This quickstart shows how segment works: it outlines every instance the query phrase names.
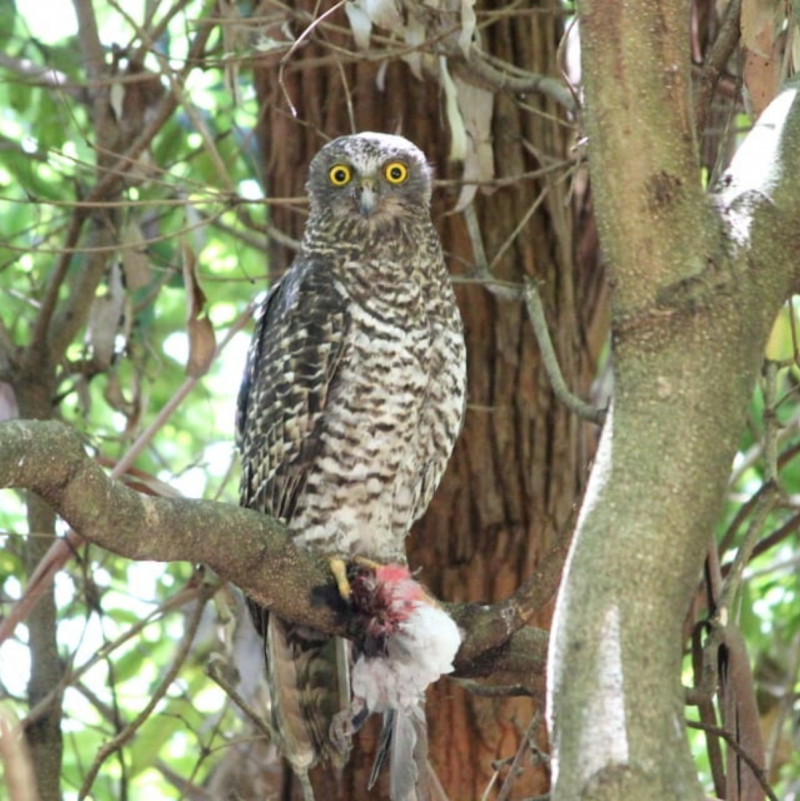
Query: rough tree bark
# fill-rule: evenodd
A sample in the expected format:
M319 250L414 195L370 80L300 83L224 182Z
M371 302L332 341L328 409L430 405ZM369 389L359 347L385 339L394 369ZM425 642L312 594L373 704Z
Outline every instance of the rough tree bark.
M800 240L800 197L796 190L800 136L800 107L794 87L781 94L751 133L713 195L701 187L686 45L689 19L685 3L675 0L636 4L594 1L580 6L590 160L600 234L615 289L612 300L615 383L613 416L606 423L557 606L549 661L555 801L583 799L702 799L684 728L684 694L680 682L682 623L699 574L709 534L718 515L744 416L774 316L798 279L796 255Z
M448 600L492 601L509 596L531 572L549 548L569 535L573 507L581 494L596 431L567 412L552 395L522 302L497 300L483 285L456 284L466 328L469 357L469 405L465 427L446 475L430 509L410 539L410 560L436 595ZM459 179L461 166L449 163L443 95L435 80L419 81L401 60L336 60L333 45L345 52L355 49L343 12L326 19L340 30L320 26L281 67L280 56L268 57L255 66L255 81L261 109L260 137L266 189L270 197L302 197L308 161L327 138L357 130L397 131L414 140L433 162L438 178ZM578 259L579 242L566 181L550 183L544 204L531 215L532 206L548 178L520 180L478 196L475 205L489 261L514 239L493 270L500 279L519 285L525 275L540 279L554 342L568 383L578 394L587 394L605 334L605 286L592 247ZM433 762L452 799L480 798L494 772L493 762L514 756L538 702L478 697L444 680L429 693L428 711ZM567 157L574 138L557 103L533 92L521 97L502 91L495 96L492 148L498 177L510 179ZM525 2L481 30L482 50L518 67L545 75L559 74L557 51L562 33L559 2ZM434 214L455 279L471 275L478 259L461 214L450 214L458 194L440 189L435 193ZM366 734L343 780L316 779L321 798L361 798L374 746ZM547 790L547 774L527 761L513 788L524 797ZM304 218L290 207L274 207L273 222L281 230L299 238ZM307 0L295 6L294 34L302 32L317 7ZM280 275L293 253L277 242L272 246L271 274ZM549 626L547 612L531 623ZM467 67L458 74L480 84ZM296 119L289 111L286 94L297 108ZM489 4L477 3L479 19ZM586 227L588 243L593 241L591 224Z

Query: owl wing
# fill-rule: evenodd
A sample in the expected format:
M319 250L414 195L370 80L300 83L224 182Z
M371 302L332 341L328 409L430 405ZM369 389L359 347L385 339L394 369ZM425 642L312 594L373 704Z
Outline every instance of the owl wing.
M237 404L236 439L242 456L241 505L290 521L312 464L320 448L320 426L348 340L350 321L346 292L335 279L328 264L318 258L301 255L264 301L253 338ZM269 610L248 599L249 612L264 642L272 705L272 721L284 753L301 777L322 756L340 765L347 755L329 737L330 719L350 701L346 642L299 627L270 615Z
M236 428L237 442L242 458L240 504L288 521L292 517L311 465L320 448L320 425L347 342L350 325L347 294L320 257L309 257L301 254L286 274L273 288L265 300L256 326L238 399Z

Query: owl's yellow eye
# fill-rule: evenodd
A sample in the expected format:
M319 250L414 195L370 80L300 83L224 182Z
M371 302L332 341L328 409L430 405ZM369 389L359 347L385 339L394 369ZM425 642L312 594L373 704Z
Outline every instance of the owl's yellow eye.
M395 161L387 164L384 169L384 173L387 180L391 183L396 185L404 182L408 177L409 172L407 165L402 162Z
M340 187L346 185L352 179L352 171L347 165L341 164L336 164L328 171L329 179L334 186Z

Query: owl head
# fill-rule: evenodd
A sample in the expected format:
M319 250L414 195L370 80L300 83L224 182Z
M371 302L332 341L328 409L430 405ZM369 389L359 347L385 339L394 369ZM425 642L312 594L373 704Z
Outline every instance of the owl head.
M327 213L336 218L357 218L372 222L428 213L432 187L431 169L420 149L403 137L381 133L365 132L359 134L339 137L323 147L311 162L307 187L311 203L312 214Z

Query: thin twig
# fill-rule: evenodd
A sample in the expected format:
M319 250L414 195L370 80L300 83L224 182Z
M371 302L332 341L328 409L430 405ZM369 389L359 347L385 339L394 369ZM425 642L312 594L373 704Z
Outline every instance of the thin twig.
M319 16L313 19L311 23L307 26L294 42L291 47L281 59L279 68L278 83L287 102L293 117L298 117L297 110L291 99L285 84L285 68L287 63L301 44L313 31L317 26L346 4L347 0L340 0Z
M727 4L723 20L716 39L705 60L695 92L695 119L697 132L702 135L706 122L708 111L711 105L711 100L723 71L739 40L740 34L739 22L740 18L741 0L733 0Z
M726 743L748 766L764 792L771 801L779 801L778 797L772 790L767 781L765 773L747 752L742 748L733 735L721 727L708 725L697 721L687 720L686 725L691 728L698 729L717 736L725 740Z
M477 280L485 284L492 293L503 300L510 301L521 299L521 285L500 281L493 273L487 258L480 226L474 204L470 203L463 211L463 215L472 247L475 266L476 275L470 278L456 277L465 280Z
M782 691L779 701L779 707L769 732L765 753L765 771L769 774L776 756L781 735L785 721L794 708L796 696L794 690L800 668L800 633L796 633L788 651L787 667L785 677L782 683Z
M543 75L521 70L506 62L490 57L476 46L472 46L469 55L469 60L464 59L463 55L456 44L445 48L454 68L455 73L462 72L483 82L496 91L503 91L522 95L536 93L550 98L572 114L576 111L575 97L568 87L560 80L551 76Z
M200 586L187 586L172 596L150 615L134 624L114 640L105 644L83 664L75 668L69 666L62 676L60 683L30 709L25 717L21 719L19 726L24 728L38 721L49 709L54 700L61 695L66 687L76 685L84 674L97 664L106 659L117 649L136 636L146 627L158 622L171 612L195 601L201 590Z
M213 165L225 191L232 193L235 189L235 184L210 132L187 95L185 89L187 75L183 72L176 76L170 66L169 61L160 51L150 33L133 18L117 0L107 0L110 6L126 20L142 43L142 47L147 49L150 55L156 59L160 68L160 75L166 78L169 84L171 93L178 99L194 129L201 137L205 146L205 152Z
M597 425L602 425L606 416L606 411L597 408L587 403L573 394L568 388L561 372L547 326L543 305L535 282L526 275L524 292L528 312L540 350L543 363L555 395L568 409L576 414L582 419Z
M24 620L52 582L55 576L76 550L85 540L71 529L65 537L56 541L39 563L30 577L21 596L0 623L0 644L10 637L18 623ZM199 381L199 377L187 377L182 385L171 399L159 412L156 417L135 441L110 473L110 478L116 479L123 475L161 427ZM253 300L230 327L222 341L217 345L212 361L218 358L237 332L243 328L250 320L255 305Z
M272 743L275 739L275 734L264 719L259 716L248 704L224 675L219 664L221 659L207 661L205 668L206 675L220 687L225 693L250 720L258 730L264 734Z
M764 407L763 415L764 427L763 439L764 443L764 480L765 486L778 480L778 434L780 426L777 416L777 381L778 367L777 363L771 360L766 360L763 372L763 385Z
M777 500L779 492L777 486L773 481L765 485L765 490L757 505L750 523L724 581L720 598L718 613L724 626L726 622L726 616L730 615L739 587L744 569L751 557L769 515L772 511Z
M518 774L519 767L524 755L529 748L532 740L534 740L536 730L540 727L542 715L541 708L538 708L533 716L528 728L520 743L498 794L496 801L506 801L509 797Z
M750 557L754 558L769 550L792 534L800 529L800 514L797 514L776 530L757 543L751 552ZM727 575L733 567L732 563L723 566L723 575Z
M87 796L100 769L107 758L125 745L148 719L157 705L162 699L177 676L187 657L202 618L206 603L211 596L207 589L198 599L197 606L187 625L182 642L168 671L148 702L138 715L116 736L99 749L94 761L87 773L78 794L79 801Z
M177 108L177 99L167 92L152 118L122 156L115 153L116 162L104 168L104 175L84 200L85 205L75 210L64 243L64 252L58 260L49 280L34 326L31 342L27 349L27 357L34 365L41 357L46 343L52 317L58 303L60 291L72 259L72 249L76 246L83 224L89 215L89 204L107 197L116 191L120 182L138 162L141 155ZM213 28L210 24L201 23L187 55L185 73L191 71L198 62Z
M544 201L550 189L550 185L546 184L522 217L512 232L503 243L494 256L489 266L490 271L492 272L503 256L513 243Z
M759 504L763 496L767 491L768 484L762 484L755 493L742 504L739 507L733 519L727 528L720 541L718 549L720 557L724 557L725 554L731 546L738 530L744 521Z

